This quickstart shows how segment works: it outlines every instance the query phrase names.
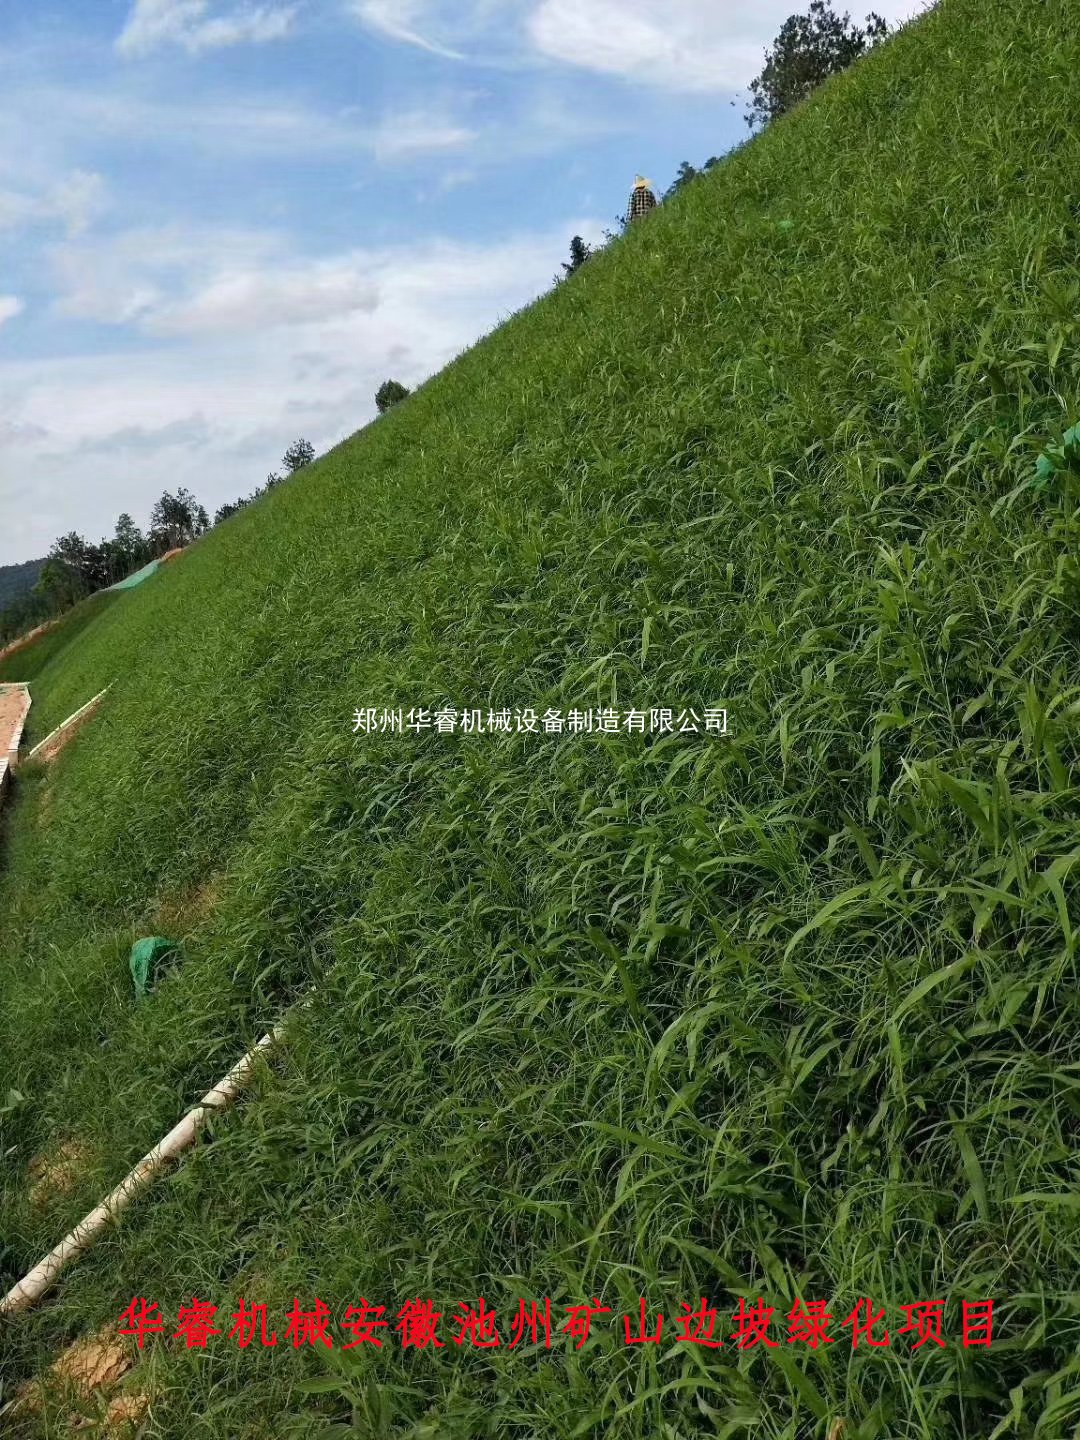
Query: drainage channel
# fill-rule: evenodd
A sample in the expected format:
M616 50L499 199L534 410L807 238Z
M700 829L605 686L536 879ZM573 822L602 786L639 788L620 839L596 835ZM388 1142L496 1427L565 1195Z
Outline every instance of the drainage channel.
M3 799L11 773L17 760L24 726L31 703L29 687L24 684L5 683L0 685L0 805Z

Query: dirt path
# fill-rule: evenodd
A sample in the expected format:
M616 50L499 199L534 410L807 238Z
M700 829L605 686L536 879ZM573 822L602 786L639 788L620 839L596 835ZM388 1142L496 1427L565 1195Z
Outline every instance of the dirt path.
M18 757L18 749L27 713L30 707L30 694L27 686L19 684L0 684L0 803L2 803L9 779L9 773Z
M5 758L13 762L16 758L24 723L30 707L30 694L27 686L19 684L0 684L0 760Z

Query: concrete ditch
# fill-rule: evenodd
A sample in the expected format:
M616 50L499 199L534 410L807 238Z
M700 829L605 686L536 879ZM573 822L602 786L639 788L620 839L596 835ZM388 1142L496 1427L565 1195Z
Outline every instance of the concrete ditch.
M0 803L1 805L9 783L11 771L16 764L25 723L31 704L29 688L25 684L5 683L0 685Z

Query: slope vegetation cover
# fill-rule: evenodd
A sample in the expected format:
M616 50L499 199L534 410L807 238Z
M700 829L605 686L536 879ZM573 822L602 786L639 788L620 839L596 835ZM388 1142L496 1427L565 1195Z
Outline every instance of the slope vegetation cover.
M305 990L315 994L248 1103L3 1339L8 1379L29 1375L142 1295L160 1301L169 1331L193 1295L220 1307L206 1350L150 1339L136 1369L153 1402L147 1433L166 1436L633 1437L716 1435L881 1437L1062 1436L1080 1424L1076 1313L1077 940L1078 479L1068 468L1034 488L1036 457L1080 414L1077 4L948 0L459 359L390 414L212 534L93 625L39 684L36 702L60 718L113 680L106 706L47 780L24 773L0 884L0 1043L5 1081L0 1266L13 1281ZM438 705L730 707L732 737L353 735L353 708ZM293 1302L386 1306L385 1346L292 1348L283 1319ZM584 1348L507 1345L518 1296L608 1305ZM643 1295L650 1314L711 1298L724 1348L680 1344L671 1318L658 1346L622 1343ZM136 1007L125 962L133 938L170 925L185 959ZM80 1146L75 1178L44 1202L31 1202L31 1160L66 1138ZM838 1342L815 1350L784 1341L795 1298L827 1300ZM445 1348L403 1349L392 1321L413 1297L434 1300ZM454 1345L451 1313L482 1295L499 1319L500 1348ZM947 1345L911 1349L897 1306L943 1298ZM775 1350L728 1340L740 1295L773 1305ZM863 1296L886 1308L891 1345L854 1347L840 1323ZM276 1349L227 1339L239 1298L268 1304ZM996 1300L993 1348L960 1345L960 1304Z
M0 682L40 682L34 686L36 700L40 693L43 704L49 705L55 696L48 678L50 673L60 677L70 656L69 647L77 645L86 629L119 598L115 592L100 591L80 602L23 646L0 660ZM63 703L62 694L56 697Z

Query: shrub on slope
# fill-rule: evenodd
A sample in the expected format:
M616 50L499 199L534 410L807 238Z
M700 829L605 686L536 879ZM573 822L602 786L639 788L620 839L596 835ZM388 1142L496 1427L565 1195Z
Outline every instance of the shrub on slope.
M3 1265L12 1279L121 1174L308 984L318 995L259 1095L76 1271L14 1338L18 1368L147 1294L172 1313L194 1293L231 1313L239 1296L270 1303L278 1349L158 1350L151 1372L160 1434L317 1434L333 1418L368 1436L818 1436L841 1414L849 1436L1059 1435L1079 1422L1072 1303L1079 1237L1071 1195L1076 1043L1077 516L1073 477L1028 489L1037 453L1080 414L1077 283L1075 4L947 3L676 198L558 291L475 347L383 420L215 532L141 597L106 614L48 684L42 704L70 709L115 678L107 706L51 780L48 824L24 791L0 888L0 1047L21 1102L4 1115ZM445 1313L483 1294L506 1332L519 1295L610 1305L587 1349L491 1350L296 1352L284 1341L284 1307L434 1300ZM729 705L733 738L352 736L353 707L431 705ZM705 1296L728 1318L741 1294L776 1306L778 1350L681 1346L624 1347L620 1317ZM188 932L187 962L138 1010L126 984L125 950L165 907ZM51 1134L74 1133L91 1149L82 1181L46 1214L30 1207L26 1165ZM795 1297L828 1300L841 1342L815 1353L783 1342ZM949 1347L909 1352L895 1307L945 1297ZM852 1348L839 1323L863 1295L888 1308L892 1348ZM999 1342L989 1351L957 1346L959 1304L996 1298ZM341 1394L295 1388L340 1362Z

